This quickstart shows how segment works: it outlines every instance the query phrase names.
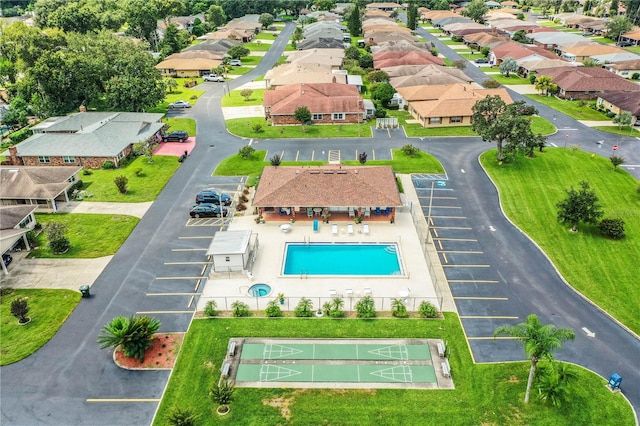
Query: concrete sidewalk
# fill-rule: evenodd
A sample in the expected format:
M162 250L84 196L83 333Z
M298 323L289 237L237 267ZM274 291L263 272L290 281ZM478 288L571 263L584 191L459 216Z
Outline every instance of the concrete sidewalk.
M105 214L116 214L134 216L140 218L142 218L152 204L152 202L136 203L118 203L102 202L80 201L72 201L65 203L61 203L59 211L66 213L82 213Z

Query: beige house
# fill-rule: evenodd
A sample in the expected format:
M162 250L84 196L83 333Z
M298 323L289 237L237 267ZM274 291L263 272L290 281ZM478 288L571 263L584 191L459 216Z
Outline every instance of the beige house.
M623 61L611 64L605 64L604 68L615 74L628 79L633 77L636 74L640 74L640 59L631 60Z
M599 96L598 97L596 102L598 106L606 109L618 115L624 111L630 112L632 116L632 125L640 124L640 91L635 91L631 92L625 91L612 91L614 92L604 93Z
M211 69L218 67L222 63L222 59L224 55L217 52L199 51L188 51L171 55L156 65L155 67L160 70L164 77L189 77L196 78L209 73Z
M424 127L438 127L467 126L471 125L472 109L475 103L489 96L499 95L506 103L513 103L506 89L485 89L469 84L449 84L446 85L402 87L397 89L398 94L402 97L408 107L408 111L417 122Z
M341 69L343 62L345 53L344 49L330 48L326 49L312 49L288 52L284 52L287 56L284 63L307 64L314 64L327 65L336 70Z
M319 83L336 83L347 84L347 71L335 70L329 65L323 64L301 63L286 63L268 70L264 77L267 88L302 83L310 84Z

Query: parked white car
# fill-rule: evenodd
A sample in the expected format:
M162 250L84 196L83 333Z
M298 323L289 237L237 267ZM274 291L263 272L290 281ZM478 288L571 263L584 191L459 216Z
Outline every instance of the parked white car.
M169 104L169 109L175 109L186 108L190 108L191 106L191 104L189 102L181 100Z
M229 64L232 66L242 66L242 61L238 59L232 59L234 60L230 60Z
M223 82L225 81L223 77L222 76L218 76L215 74L208 74L210 75L205 75L203 78L205 82Z

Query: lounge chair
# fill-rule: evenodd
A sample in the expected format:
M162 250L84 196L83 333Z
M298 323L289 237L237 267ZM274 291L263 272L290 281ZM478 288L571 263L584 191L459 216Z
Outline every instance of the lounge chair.
M368 235L369 235L370 231L369 228L369 224L365 223L364 225L363 223L363 234Z
M371 288L364 288L363 292L365 296L371 296L372 293Z
M380 207L376 207L375 210L375 215L381 215L381 211Z
M336 297L337 295L337 291L334 289L330 289L329 291L329 295L332 297Z
M289 224L281 224L280 226L280 230L284 233L288 233L290 231L291 227L291 225Z
M332 234L334 235L338 235L338 225L334 223L333 225L332 223Z
M364 212L364 216L365 218L369 218L370 216L370 208L368 207L366 208L365 208Z
M355 217L355 211L353 207L349 207L348 209L349 217Z
M350 235L354 235L354 228L353 223L352 225L351 223L347 225L347 233Z
M348 297L353 297L353 290L348 288L349 289L345 289L345 295Z

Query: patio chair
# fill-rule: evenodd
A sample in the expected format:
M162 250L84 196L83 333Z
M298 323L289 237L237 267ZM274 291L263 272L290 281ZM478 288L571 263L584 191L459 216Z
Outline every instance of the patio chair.
M309 207L307 207L307 216L309 217L313 217L313 208Z
M381 215L381 211L380 207L375 207L375 215Z
M383 213L386 217L387 216L391 213L391 209L390 207L386 207L386 208Z
M334 289L330 289L329 292L330 297L337 297L337 291Z
M353 223L352 225L351 223L347 225L347 233L350 235L354 235L354 228Z
M355 217L355 211L353 207L349 207L348 209L349 217Z
M345 295L348 297L353 297L353 290L349 288L347 289L345 289Z
M372 292L371 288L364 288L363 290L363 294L366 296L371 296Z
M333 225L332 223L332 234L337 236L338 234L338 225L334 223Z
M369 218L370 216L370 208L368 207L366 207L364 211L364 216L365 218Z

